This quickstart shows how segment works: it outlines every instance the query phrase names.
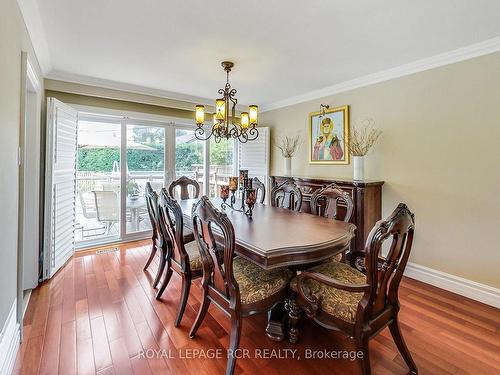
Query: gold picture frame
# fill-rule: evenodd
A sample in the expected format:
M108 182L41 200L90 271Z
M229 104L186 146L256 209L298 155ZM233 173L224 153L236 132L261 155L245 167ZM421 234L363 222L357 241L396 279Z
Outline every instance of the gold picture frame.
M309 114L309 164L349 164L350 161L348 149L349 141L349 105L329 109L323 112L313 112Z

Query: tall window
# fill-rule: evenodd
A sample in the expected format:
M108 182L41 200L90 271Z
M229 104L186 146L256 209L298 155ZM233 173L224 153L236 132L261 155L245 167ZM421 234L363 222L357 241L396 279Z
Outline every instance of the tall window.
M84 121L80 120L78 124L78 140L76 178L76 224L75 241L80 241L119 238L120 234L120 166L121 128L120 123L93 121Z
M234 175L233 167L234 157L234 140L230 139L228 140L224 139L217 143L212 138L210 141L210 188L208 193L210 197L219 197L219 186L222 184L227 184L228 178L229 177Z
M175 180L182 176L186 176L198 182L200 186L200 191L204 192L204 178L205 174L204 169L204 142L196 139L193 130L176 128L175 133Z
M196 140L193 127L120 117L88 114L81 114L78 126L76 219L76 240L79 247L90 246L119 239L142 238L151 228L145 197L146 183L150 183L153 189L159 193L166 183L185 175L199 183L201 193L214 197L219 195L220 184L227 184L228 177L234 175L234 140L223 140L217 144L214 140L204 141Z
M165 165L165 131L164 127L147 126L139 125L127 125L127 133L126 156L127 160L126 187L126 233L132 233L145 231L151 229L145 198L145 191L146 183L149 182L154 190L158 192L164 187Z

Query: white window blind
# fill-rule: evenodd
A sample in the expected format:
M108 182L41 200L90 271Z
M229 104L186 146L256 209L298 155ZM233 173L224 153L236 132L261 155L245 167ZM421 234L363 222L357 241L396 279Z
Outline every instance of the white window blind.
M266 201L269 196L269 181L270 153L270 129L267 127L258 127L259 135L257 139L246 143L242 143L238 142L238 169L248 169L249 173L249 177L256 177L264 183L266 187Z
M73 255L75 247L75 204L77 141L77 112L72 108L53 98L48 98L47 111L47 145L45 199L44 238L44 270L43 275L44 279L52 277L67 260Z

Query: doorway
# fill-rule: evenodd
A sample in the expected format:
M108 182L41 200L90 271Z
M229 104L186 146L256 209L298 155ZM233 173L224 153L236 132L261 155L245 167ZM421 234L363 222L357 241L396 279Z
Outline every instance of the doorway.
M29 58L27 53L23 52L21 64L22 79L21 98L21 116L19 136L19 153L18 157L19 171L18 228L17 305L17 314L18 322L21 323L32 290L38 285L39 277L40 235L40 186L41 134L40 130L41 108L41 88L40 81Z

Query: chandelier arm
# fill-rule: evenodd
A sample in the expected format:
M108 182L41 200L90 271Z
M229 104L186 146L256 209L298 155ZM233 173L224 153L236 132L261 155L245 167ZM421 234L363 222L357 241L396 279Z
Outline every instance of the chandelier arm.
M247 143L249 139L246 133L247 132L241 132L238 137L239 142L242 143Z
M251 141L257 139L259 132L257 128L256 129L256 125L252 125L245 133L247 133L247 139Z
M214 133L214 129L215 130L212 126L210 133L206 132L205 129L202 127L197 127L194 132L195 136L198 140L205 141L209 139ZM206 133L207 135L206 137L202 136Z

